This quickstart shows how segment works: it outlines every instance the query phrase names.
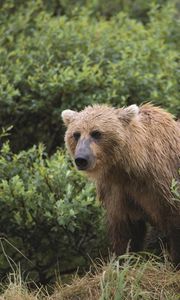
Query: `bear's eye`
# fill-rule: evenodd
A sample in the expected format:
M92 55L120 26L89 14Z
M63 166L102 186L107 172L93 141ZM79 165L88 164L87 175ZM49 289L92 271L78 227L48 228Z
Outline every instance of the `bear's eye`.
M73 136L76 141L78 141L81 135L80 132L75 132L74 131Z
M95 130L91 132L91 136L92 138L97 140L101 138L102 135L100 131L96 130Z

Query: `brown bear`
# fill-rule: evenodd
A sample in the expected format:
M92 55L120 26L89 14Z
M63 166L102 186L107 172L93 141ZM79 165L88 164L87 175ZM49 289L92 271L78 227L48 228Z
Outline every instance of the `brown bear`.
M114 251L118 255L125 253L128 249L131 251L139 251L143 249L143 244L146 232L146 223L149 222L163 232L167 237L169 245L169 249L172 260L175 264L180 266L180 203L175 199L171 189L172 180L176 179L178 186L180 182L180 176L178 170L180 167L180 127L171 114L158 107L148 103L139 107L134 104L125 108L115 108L104 105L99 105L89 106L79 112L68 110L62 111L62 117L67 129L65 136L65 141L67 148L75 163L77 169L85 171L89 177L95 181L96 185L98 198L102 201L107 211L107 218Z

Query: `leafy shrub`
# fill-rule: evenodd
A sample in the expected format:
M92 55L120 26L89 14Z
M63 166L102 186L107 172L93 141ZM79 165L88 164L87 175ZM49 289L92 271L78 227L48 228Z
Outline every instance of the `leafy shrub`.
M54 5L64 5L68 9L68 5L75 7L70 15L54 16L47 1L20 1L16 2L10 1L4 1L0 11L0 79L1 83L0 92L0 126L14 125L13 133L11 139L13 150L24 149L39 142L47 144L47 151L54 152L56 146L62 143L64 130L60 122L60 114L63 109L69 107L78 109L95 102L105 102L120 106L133 103L141 103L145 101L152 101L167 108L176 115L180 115L178 80L179 81L178 62L180 34L180 28L175 8L171 5L163 5L161 9L153 6L148 15L149 20L145 25L131 18L134 14L128 9L123 8L127 13L121 12L114 15L108 20L98 14L100 7L106 4L105 0L93 2L97 10L87 5L80 8L78 5L85 2L77 1L75 6L73 1L53 1ZM131 7L131 1L127 1L127 6ZM111 3L107 1L107 7Z
M171 189L173 193L174 197L175 202L176 201L180 201L180 182L177 182L174 178L172 181ZM180 168L179 170L179 175L180 173Z
M75 171L62 151L58 151L50 159L46 156L42 144L38 147L34 147L26 152L23 151L18 154L13 154L10 149L8 143L5 143L1 151L0 160L0 206L1 216L0 220L1 236L0 258L1 270L0 274L1 280L11 269L16 269L16 265L20 264L21 270L25 277L27 275L33 280L46 284L53 280L55 276L55 272L63 274L67 274L79 268L86 267L89 259L88 255L92 258L99 255L105 245L105 235L103 219L103 212L99 205L95 200L94 189L92 185L86 183L86 180Z
M166 0L153 0L149 1L139 0L126 0L128 1L120 0L109 1L105 0L96 0L92 1L84 0L43 0L38 2L43 8L54 16L60 16L65 15L71 18L75 14L77 15L79 10L83 7L87 7L91 12L92 16L103 16L107 18L107 19L113 16L122 11L126 12L132 17L142 21L147 21L148 17L148 13L152 6L156 4L160 7L168 1ZM13 13L21 7L26 8L28 3L21 0L14 1L12 0L1 0L2 4L3 10L7 15Z

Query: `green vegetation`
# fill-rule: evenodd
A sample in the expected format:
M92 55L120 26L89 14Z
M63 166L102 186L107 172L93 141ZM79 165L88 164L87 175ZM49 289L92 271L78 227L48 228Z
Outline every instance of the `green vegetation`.
M94 188L86 179L77 173L63 150L57 147L63 146L64 128L61 119L61 111L66 108L80 109L89 104L96 103L106 103L116 106L120 106L150 101L167 109L177 117L180 117L179 83L180 79L179 64L180 37L179 6L177 1L155 0L148 1L138 0L77 0L35 0L25 1L2 0L0 6L0 128L4 128L1 135L2 145L0 156L0 207L1 211L0 226L0 278L3 283L0 299L6 300L63 299L103 300L120 299L179 299L180 273L173 273L169 265L164 265L151 259L145 262L137 258L134 265L131 264L133 258L129 257L121 267L118 260L100 268L95 275L89 274L82 278L75 278L71 285L60 284L50 297L42 288L30 294L26 286L46 285L65 275L66 281L77 268L80 274L87 270L92 259L102 256L106 258L108 247L104 219L104 211L96 199ZM172 187L176 200L180 201L177 183L173 182ZM5 289L4 285L9 274L9 281ZM9 142L6 141L9 130Z
M171 187L172 191L174 195L174 200L176 201L180 201L180 187L177 181L173 179ZM179 170L179 175L180 173L180 168Z
M103 248L105 244L105 233L103 223L103 214L102 209L99 204L95 200L94 187L78 174L71 165L62 151L57 151L50 159L46 158L42 145L33 148L27 151L22 151L18 154L14 154L10 151L9 144L5 143L1 151L0 160L0 198L1 216L0 220L1 236L1 250L0 257L1 267L0 278L3 279L5 275L15 269L19 263L23 271L24 276L27 276L37 282L46 284L54 280L56 273L67 274L77 271L77 267L87 266L91 259L100 255L100 251L104 252Z

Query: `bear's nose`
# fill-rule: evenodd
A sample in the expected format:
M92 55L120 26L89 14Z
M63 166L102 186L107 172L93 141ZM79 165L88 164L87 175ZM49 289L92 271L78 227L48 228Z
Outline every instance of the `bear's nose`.
M75 163L79 170L83 170L87 169L88 165L88 160L84 157L76 157L75 159Z

